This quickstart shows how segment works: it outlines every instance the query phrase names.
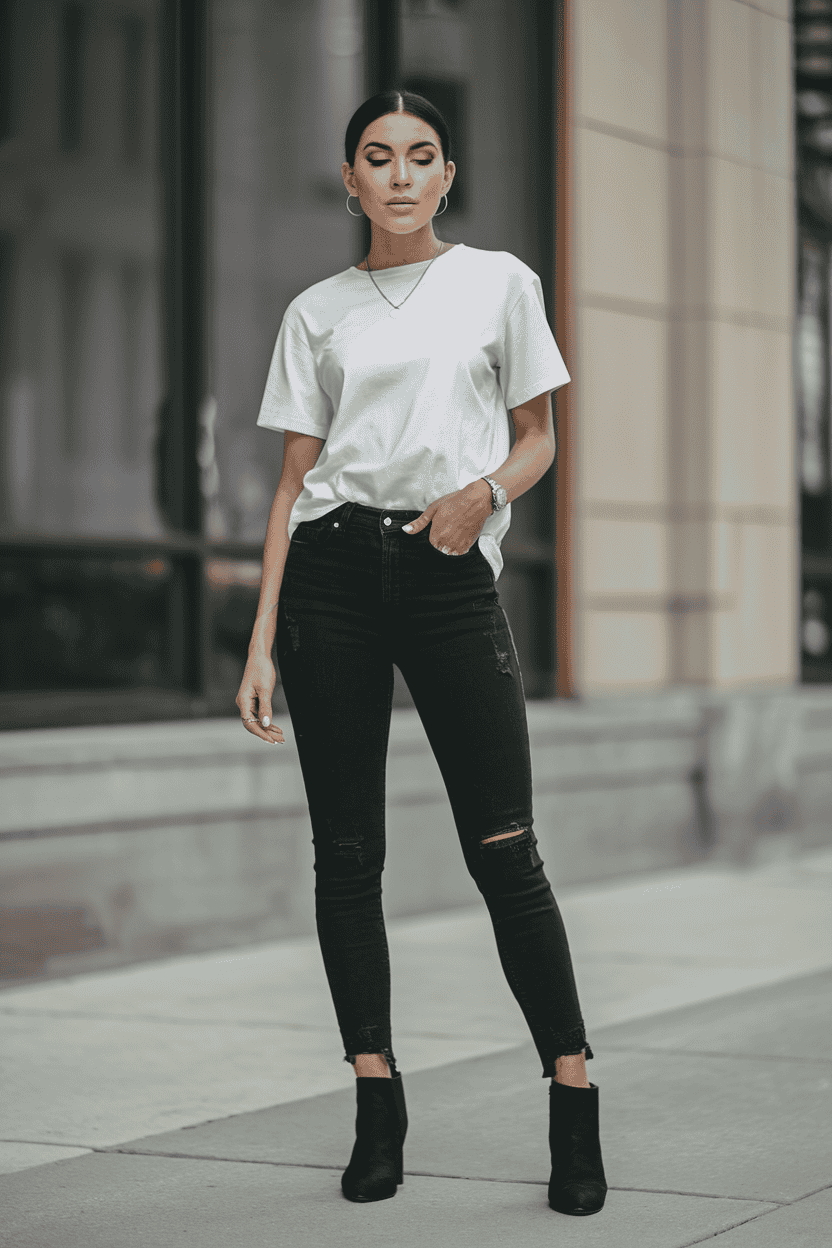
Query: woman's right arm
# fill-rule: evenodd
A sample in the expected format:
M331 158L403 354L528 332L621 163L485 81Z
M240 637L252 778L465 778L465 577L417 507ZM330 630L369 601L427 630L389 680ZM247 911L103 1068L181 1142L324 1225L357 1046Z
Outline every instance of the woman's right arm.
M253 734L271 743L283 742L283 731L271 722L271 701L276 679L275 668L271 657L276 628L276 615L284 567L289 547L288 524L292 509L303 487L304 475L316 464L324 444L323 439L287 430L284 436L284 454L281 475L271 508L264 546L259 603L249 646L248 658L236 702L243 718L256 717L243 725Z

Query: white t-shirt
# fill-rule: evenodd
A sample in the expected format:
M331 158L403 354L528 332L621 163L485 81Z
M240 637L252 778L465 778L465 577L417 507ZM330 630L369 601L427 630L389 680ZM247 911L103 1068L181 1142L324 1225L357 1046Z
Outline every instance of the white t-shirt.
M354 267L309 287L290 303L280 327L257 424L266 428L304 432L326 440L316 465L307 472L288 524L289 537L300 522L314 520L348 500L379 508L424 510L430 502L500 468L510 452L508 411L571 380L546 319L541 284L535 272L513 254L458 245L433 260L373 271L375 281L393 303L407 302L396 312L380 294L367 272ZM499 545L510 524L511 505L487 517L477 542L498 578L503 565Z

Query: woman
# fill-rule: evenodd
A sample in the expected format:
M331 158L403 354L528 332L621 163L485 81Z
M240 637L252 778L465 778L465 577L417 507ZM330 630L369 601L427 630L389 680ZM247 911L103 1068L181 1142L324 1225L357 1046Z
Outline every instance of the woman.
M551 391L570 380L545 318L539 278L515 256L440 242L431 223L456 174L445 120L421 95L391 90L366 100L348 123L342 177L351 198L371 220L372 242L364 262L306 289L287 309L277 341L257 424L285 432L284 462L266 533L260 600L238 703L246 729L269 743L283 742L283 732L271 720L273 643L294 730L313 828L317 930L346 1056L357 1076L356 1142L341 1187L350 1201L373 1201L393 1196L402 1178L402 1147L407 1125L402 1081L391 1046L389 961L380 896L384 856L385 770L395 662L408 685L446 783L465 861L488 907L507 980L527 1020L550 1084L551 1207L568 1214L600 1211L607 1193L598 1137L598 1088L586 1076L587 1045L565 930L538 853L533 829L530 755L523 688L513 638L494 585L502 567L498 545L509 524L511 502L540 479L554 459ZM518 437L510 454L507 409L511 411Z

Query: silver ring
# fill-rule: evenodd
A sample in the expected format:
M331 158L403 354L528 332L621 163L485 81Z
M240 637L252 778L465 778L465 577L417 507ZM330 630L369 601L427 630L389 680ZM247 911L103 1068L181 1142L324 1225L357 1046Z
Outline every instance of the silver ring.
M256 721L257 717L255 716L251 716L253 717L248 717L244 718L242 722L245 723L249 722Z

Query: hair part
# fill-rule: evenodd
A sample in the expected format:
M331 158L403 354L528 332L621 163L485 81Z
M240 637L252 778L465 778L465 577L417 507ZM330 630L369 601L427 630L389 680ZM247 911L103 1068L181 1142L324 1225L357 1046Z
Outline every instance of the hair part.
M451 139L447 123L438 109L425 97L416 93L396 88L391 88L375 95L364 101L353 114L347 126L345 138L345 155L347 163L353 168L359 140L367 126L380 117L394 113L405 113L419 118L432 127L439 137L444 163L449 163L451 150Z

